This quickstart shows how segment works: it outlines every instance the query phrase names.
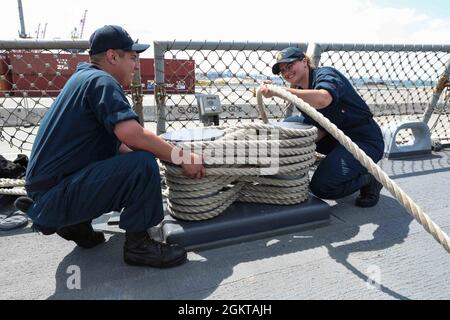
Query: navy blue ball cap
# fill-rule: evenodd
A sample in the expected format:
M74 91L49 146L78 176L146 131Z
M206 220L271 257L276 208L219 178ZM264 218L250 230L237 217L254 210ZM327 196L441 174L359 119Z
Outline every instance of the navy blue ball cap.
M277 75L280 73L280 64L283 63L290 63L296 60L301 60L305 58L305 54L299 49L295 47L288 47L277 53L276 58L277 62L273 65L272 70L273 73Z
M89 40L90 47L89 54L92 55L100 53L105 52L110 49L120 49L126 51L134 51L140 53L144 51L150 47L150 45L137 43L134 41L132 39L126 30L119 26L113 25L106 25L98 29L92 34Z

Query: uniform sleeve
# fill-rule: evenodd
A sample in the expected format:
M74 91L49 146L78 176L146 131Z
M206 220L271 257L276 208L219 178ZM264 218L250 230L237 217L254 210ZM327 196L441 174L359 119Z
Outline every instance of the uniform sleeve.
M338 105L342 96L345 94L345 86L343 82L340 78L339 74L330 68L320 68L317 73L316 83L315 84L314 89L318 90L323 89L328 91L331 95L333 99L332 103L327 107L334 107Z
M104 76L96 79L89 88L88 99L89 104L98 121L103 124L106 130L112 135L114 135L114 128L117 123L124 121L134 119L138 121L139 117L132 109L122 89L116 81L111 78Z
M331 68L324 67L319 69L317 73L316 83L315 81L314 89L318 90L323 89L328 91L332 97L332 101L330 105L325 108L321 109L320 112L338 126L342 123L343 119L342 111L340 107L339 107L341 99L345 94L346 87L343 81L341 80L340 75Z

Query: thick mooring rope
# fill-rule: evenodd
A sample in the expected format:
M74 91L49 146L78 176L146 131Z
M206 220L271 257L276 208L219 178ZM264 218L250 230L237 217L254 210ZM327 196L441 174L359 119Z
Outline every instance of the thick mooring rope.
M223 137L213 141L200 141L176 143L178 148L203 154L210 152L204 159L207 167L207 177L198 180L183 177L181 167L167 163L163 163L168 189L163 192L167 196L170 214L176 218L190 221L211 219L217 216L229 207L233 202L238 201L283 205L300 203L308 199L308 187L309 183L308 170L315 161L315 146L314 142L317 136L317 129L313 127L305 127L305 129L295 129L281 128L265 124L244 124L227 128L221 128L224 133ZM232 155L231 164L227 164L230 158L224 158L223 154Z
M4 179L0 179L0 194L11 195L26 195L26 192L24 188L25 184L25 180Z
M282 88L272 85L267 85L268 89L282 98L298 106L300 110L309 116L321 126L337 140L381 183L407 210L425 229L429 233L444 247L446 251L450 253L450 240L447 234L437 225L429 217L394 181L390 179L388 175L349 138L339 129L325 117L308 104L296 96L287 91ZM262 115L265 114L265 110L262 99L262 94L258 90L257 95L258 107Z

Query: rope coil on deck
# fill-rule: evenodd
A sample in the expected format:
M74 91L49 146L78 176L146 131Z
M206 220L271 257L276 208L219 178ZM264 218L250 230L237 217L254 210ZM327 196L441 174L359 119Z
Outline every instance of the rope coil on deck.
M16 195L20 196L23 195L27 195L27 194L24 188L25 184L25 180L15 179L0 179L0 194L11 195Z
M267 85L268 89L282 98L296 105L303 112L314 120L337 140L377 179L407 210L425 229L429 233L444 247L446 251L450 253L450 239L446 233L437 225L430 218L394 181L389 178L389 176L348 137L339 129L325 117L308 104L301 99L282 88L272 85ZM265 110L262 99L262 94L258 90L257 95L258 107L261 113L261 117L267 119L265 115Z
M177 147L187 151L203 154L207 170L207 177L197 180L182 176L182 167L167 163L163 163L168 188L163 193L168 199L169 213L176 218L191 221L196 221L214 218L227 209L233 202L237 201L284 205L301 203L308 198L308 188L309 182L308 171L315 161L315 141L318 130L314 127L306 127L302 129L293 129L264 124L245 124L226 128L216 127L224 131L223 137L213 141L177 142Z

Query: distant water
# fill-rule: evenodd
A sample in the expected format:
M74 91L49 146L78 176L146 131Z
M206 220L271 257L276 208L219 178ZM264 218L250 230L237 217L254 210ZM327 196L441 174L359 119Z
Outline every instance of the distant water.
M437 82L436 81L418 80L404 80L382 79L374 79L354 78L350 78L351 82L357 87L371 85L387 86L394 87L414 88L417 87L432 87L436 86Z

